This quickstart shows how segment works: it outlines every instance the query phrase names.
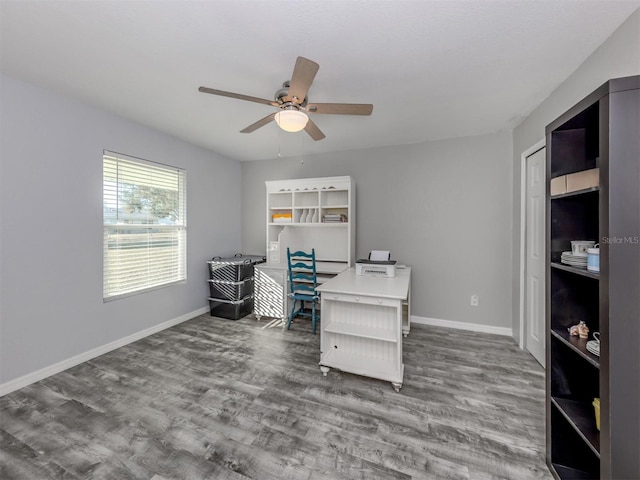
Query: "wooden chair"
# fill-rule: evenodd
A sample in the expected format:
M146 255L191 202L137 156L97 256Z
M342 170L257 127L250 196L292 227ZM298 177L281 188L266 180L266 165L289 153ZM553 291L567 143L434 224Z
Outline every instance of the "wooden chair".
M319 298L319 294L316 290L317 286L317 280L315 254L315 248L309 253L300 250L292 253L288 247L287 250L290 293L287 295L291 298L292 306L287 325L287 329L290 329L293 318L300 316L310 317L312 321L312 328L314 335L316 332L316 325L319 315L316 309L316 304ZM311 313L305 310L305 302L311 302ZM298 302L301 304L298 308Z

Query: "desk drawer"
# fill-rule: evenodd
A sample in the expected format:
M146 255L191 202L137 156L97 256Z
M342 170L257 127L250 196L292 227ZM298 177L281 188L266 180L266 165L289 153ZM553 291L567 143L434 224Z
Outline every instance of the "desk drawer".
M321 296L322 299L326 301L337 302L342 302L357 303L369 305L375 305L397 307L401 302L400 300L370 296L343 294L324 292Z

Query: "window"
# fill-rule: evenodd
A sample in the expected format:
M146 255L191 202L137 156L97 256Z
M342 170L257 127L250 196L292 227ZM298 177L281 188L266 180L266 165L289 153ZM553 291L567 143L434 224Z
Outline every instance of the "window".
M105 151L103 157L103 210L104 232L103 259L103 299L107 300L181 281L186 280L186 194L184 170L141 160Z

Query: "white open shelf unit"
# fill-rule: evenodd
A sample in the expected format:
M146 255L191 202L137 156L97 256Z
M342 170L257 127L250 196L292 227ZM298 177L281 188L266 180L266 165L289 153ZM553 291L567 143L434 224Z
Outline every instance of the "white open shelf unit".
M337 273L352 265L354 261L355 243L355 187L350 176L266 181L266 230L266 247L268 254L268 263L286 263L286 249L309 251L315 248L317 262L335 262L339 264L332 268L328 265L329 270ZM326 222L326 215L336 215L344 221L338 222ZM288 216L288 221L273 221L278 216Z

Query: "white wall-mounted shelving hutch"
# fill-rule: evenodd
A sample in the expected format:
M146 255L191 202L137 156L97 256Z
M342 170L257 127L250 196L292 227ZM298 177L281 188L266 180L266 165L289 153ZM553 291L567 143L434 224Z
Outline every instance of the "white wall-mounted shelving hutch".
M339 273L353 264L355 248L355 185L349 176L331 177L266 181L266 222L267 262L271 264L275 263L286 264L286 249L310 251L314 247L319 271Z

